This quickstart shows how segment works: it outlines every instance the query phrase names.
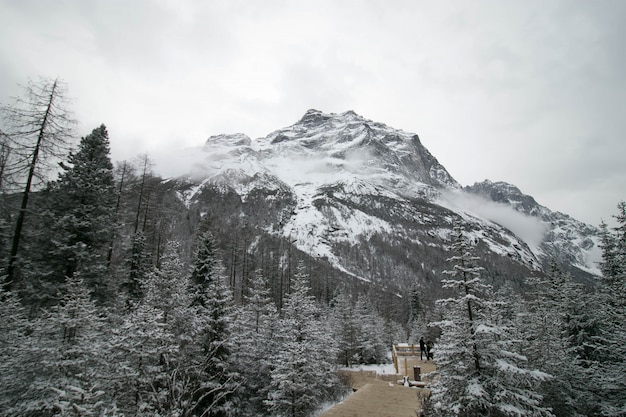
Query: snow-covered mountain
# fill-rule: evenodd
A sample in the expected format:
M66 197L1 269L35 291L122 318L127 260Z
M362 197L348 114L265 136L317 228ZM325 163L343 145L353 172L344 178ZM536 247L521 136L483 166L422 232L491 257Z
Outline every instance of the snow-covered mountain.
M564 213L552 211L546 207L537 203L533 197L523 194L516 186L503 182L493 182L486 180L480 183L465 187L464 190L492 202L496 203L496 208L502 206L513 209L528 219L535 219L542 227L541 241L535 251L539 257L545 260L555 260L564 265L569 265L594 275L600 275L598 264L601 257L601 251L599 247L598 228L576 220ZM498 216L491 216L493 221L498 221ZM506 218L502 218L499 223L507 223Z
M312 258L326 263L338 273L364 282L391 283L397 288L435 285L446 265L452 227L456 220L463 219L467 236L471 238L486 266L488 275L496 282L540 273L552 259L571 266L570 270L580 279L598 273L597 229L540 205L512 185L488 181L463 188L422 144L418 136L365 118L351 111L339 114L310 110L296 123L254 141L242 134L211 136L203 148L204 159L176 180L180 199L199 216L205 213L227 217L232 225L244 225L256 233L283 239ZM253 252L260 239L252 239L249 244Z

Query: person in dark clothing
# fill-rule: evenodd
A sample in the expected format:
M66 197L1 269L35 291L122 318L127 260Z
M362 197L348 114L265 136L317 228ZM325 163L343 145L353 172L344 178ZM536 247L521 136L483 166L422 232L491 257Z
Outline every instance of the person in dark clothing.
M423 354L426 354L426 346L423 337L420 337L419 343L420 345L420 360L423 360Z
M433 359L433 354L432 352L433 344L429 339L426 343L426 348L427 360L432 359Z

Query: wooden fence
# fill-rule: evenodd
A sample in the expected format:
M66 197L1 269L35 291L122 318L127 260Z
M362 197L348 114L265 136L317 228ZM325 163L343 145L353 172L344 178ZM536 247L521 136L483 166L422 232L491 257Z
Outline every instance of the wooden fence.
M418 356L420 353L420 349L419 344L394 344L392 347L392 357L396 373L399 374L409 375L408 365L407 361L407 357L412 356ZM399 357L404 357L404 363L400 364ZM402 370L399 365L404 365Z

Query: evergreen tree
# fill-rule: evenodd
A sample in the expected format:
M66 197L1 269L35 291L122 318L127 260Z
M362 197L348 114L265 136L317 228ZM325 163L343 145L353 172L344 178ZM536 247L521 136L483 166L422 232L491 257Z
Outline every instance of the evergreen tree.
M426 317L426 311L423 305L418 287L412 287L410 294L410 308L409 321L407 324L407 331L408 335L407 340L410 343L417 343L419 339L427 334L428 326L428 321Z
M235 372L232 361L231 328L233 320L232 313L232 295L225 281L224 270L218 258L214 238L208 230L199 237L191 279L196 334L194 335L198 349L198 358L194 365L196 374L194 377L195 385L190 393L189 407L185 414L189 416L230 416L236 414L237 404L237 396L235 395L241 384L239 374Z
M561 271L557 264L553 262L545 279L530 280L533 299L529 302L518 301L511 309L519 339L524 341L519 353L525 355L528 359L529 366L545 371L554 377L540 384L543 397L543 404L559 417L580 416L586 415L585 409L582 405L588 396L586 372L577 359L577 347L572 345L569 334L570 323L579 303L586 297L577 285L572 282L570 277Z
M33 327L27 318L27 314L15 293L8 293L0 289L0 332L0 416L7 416L17 415L21 412L27 415L28 410L39 409L37 395L32 392L33 383L40 372L37 363L38 357L31 348L36 339L32 334Z
M128 281L122 284L122 288L126 291L128 308L131 308L141 300L144 296L142 283L146 278L149 268L148 257L146 251L146 240L142 231L137 231L132 237L130 258L129 259L129 274Z
M451 291L452 297L438 301L444 320L434 324L441 328L442 334L437 346L436 357L439 377L433 386L428 409L435 415L478 416L492 415L497 416L550 416L550 412L541 405L541 396L536 389L539 382L548 378L546 373L524 369L526 358L516 353L518 349L510 335L510 330L501 321L502 305L493 299L490 286L483 283L480 277L481 267L477 266L460 224L454 226L454 240L452 249L457 255L449 259L455 269L445 272L451 278L442 280L443 287Z
M187 406L188 392L190 388L190 358L185 357L193 328L193 324L187 275L178 254L179 242L169 242L160 268L148 273L139 290L146 296L133 304L133 308L123 316L120 324L113 329L109 348L111 362L116 363L116 370L107 382L108 386L115 387L115 400L120 410L131 415L182 415Z
M185 409L187 392L190 388L190 379L189 370L191 358L187 357L187 347L191 340L194 311L191 307L191 295L189 291L189 282L188 275L179 254L180 248L180 243L176 241L167 242L160 268L154 268L148 276L144 286L145 297L143 303L158 311L167 340L162 343L162 350L160 354L160 362L162 366L162 373L156 379L159 395L153 396L157 402L159 411L168 415L178 415Z
M337 340L338 358L338 362L350 368L353 364L358 364L362 362L362 356L363 351L361 321L356 312L350 296L343 292L334 299L333 314L333 338Z
M360 341L361 349L360 356L363 363L370 364L377 364L384 363L388 361L387 353L389 352L390 346L385 339L385 333L386 329L384 319L378 314L365 297L358 297L355 307L356 316L360 322L361 330Z
M59 381L55 387L49 380L50 387L60 397L53 407L62 415L82 415L97 414L104 409L106 394L102 389L100 378L110 364L103 358L105 347L103 330L105 323L91 297L90 293L81 276L75 274L67 279L66 292L50 317L52 322L48 329L52 330L53 342L58 340L62 336L59 349L44 361L45 365L52 367L53 371L60 371ZM52 342L51 346L58 345Z
M126 186L127 188L128 177L132 176L132 166L126 161L119 163L114 171L114 176L117 182L117 187L115 201L115 207L113 211L113 218L114 222L112 227L111 238L107 254L107 270L110 270L113 259L113 252L116 245L116 239L120 234L122 224L121 224L120 220L122 197L123 192Z
M70 166L62 165L63 170L53 188L52 193L51 222L52 248L47 263L54 266L53 276L60 282L66 277L72 277L78 270L97 300L103 302L111 297L106 278L106 256L110 239L113 220L113 210L115 201L113 171L113 166L111 162L108 133L105 126L101 125L86 136L82 138L77 153L70 153L68 161Z
M268 280L262 275L261 271L257 271L251 278L248 294L244 299L245 303L239 308L235 343L241 347L234 355L240 373L246 375L240 397L247 399L241 404L240 415L254 416L267 414L264 400L266 399L271 381L272 357L277 348L276 339L278 335L278 313L272 299Z
M309 294L310 288L303 264L299 263L296 274L291 284L291 293L287 295L282 312L281 328L278 352L273 356L274 368L271 373L270 391L266 402L272 415L299 417L309 416L323 401L334 399L338 393L338 383L332 359L336 354L334 343L323 330L323 326L320 317L321 313L313 297Z
M166 244L166 248L159 268L153 268L153 271L148 274L144 288L146 303L154 307L163 312L163 321L168 324L173 332L181 332L184 325L185 316L190 313L190 307L191 298L189 292L189 284L188 275L185 270L186 269L179 255L180 245L179 241L171 241Z
M600 265L603 275L602 281L605 285L605 288L609 288L617 295L626 291L626 202L621 201L618 205L618 214L613 216L618 224L610 230L603 221L600 226L601 230L600 236L602 253L602 259ZM623 297L613 297L612 304L617 304L626 305L626 302Z
M589 380L589 390L594 396L587 402L590 414L606 416L622 416L626 414L626 402L623 394L626 390L626 324L624 320L626 309L626 300L624 296L626 289L626 203L621 201L618 205L618 213L615 217L617 224L603 239L612 243L603 245L603 259L602 268L604 275L600 280L598 289L590 302L582 306L593 321L594 326L579 351L590 354L585 355L582 362Z
M385 342L384 320L378 315L368 303L366 298L360 296L354 302L351 297L344 292L340 292L333 302L332 317L331 317L333 337L337 342L338 357L337 362L349 367L353 364L364 364L384 363L387 359L388 346Z
M107 364L102 355L105 350L103 342L103 321L97 313L97 309L82 280L77 274L68 279L65 293L61 298L59 304L50 310L44 311L31 322L25 322L17 304L8 300L6 308L13 308L14 320L7 334L14 336L19 346L7 344L11 357L6 357L8 368L2 372L6 389L3 393L7 396L1 415L31 415L35 416L62 415L96 415L104 410L107 403L106 393L101 384L101 375L106 374Z
M145 303L140 303L131 311L124 316L122 322L111 331L109 361L116 366L106 383L114 393L113 399L121 411L127 415L140 416L150 416L157 415L172 408L168 390L169 379L178 350L178 345L173 334L169 331L164 321L164 314L156 308Z
M600 267L603 275L606 278L612 278L618 276L620 267L619 264L617 250L617 241L614 235L609 231L608 226L604 221L600 225L600 247L602 250L602 259L600 263Z
M207 231L202 234L198 239L195 255L195 261L191 275L191 292L193 295L193 305L205 307L206 305L209 289L214 282L221 280L224 273L222 264L219 257L217 244L212 233Z

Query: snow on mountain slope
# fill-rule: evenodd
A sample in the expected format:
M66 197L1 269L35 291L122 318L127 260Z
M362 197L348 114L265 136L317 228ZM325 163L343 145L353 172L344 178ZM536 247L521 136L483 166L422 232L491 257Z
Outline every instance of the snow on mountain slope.
M345 259L346 247L360 247L371 239L443 248L449 243L449 234L455 216L463 217L467 225L466 234L496 256L504 257L531 270L537 270L546 259L558 253L561 259L570 260L581 270L596 274L592 256L597 244L593 237L594 231L536 204L533 199L501 184L497 187L475 186L463 189L421 143L417 135L393 128L364 118L351 111L338 114L309 110L296 124L270 133L264 138L253 140L242 134L211 136L203 149L204 159L196 164L190 176L196 183L182 196L188 205L208 184L234 190L244 203L251 193L269 199L285 195L294 201L293 209L281 216L280 224L268 226L268 230L291 240L295 246L312 256L326 259L339 270L365 280L362 270ZM498 202L508 215L499 217L485 210ZM497 189L508 198L498 200L486 194ZM470 194L481 196L470 203Z
M503 182L493 182L486 180L464 188L467 192L484 199L478 206L481 215L506 226L519 235L527 236L526 241L532 241L531 247L536 255L540 257L559 260L574 266L593 275L600 275L599 262L601 258L601 251L599 245L599 229L576 220L565 214L558 212L554 212L536 202L534 198L524 194L514 185Z

